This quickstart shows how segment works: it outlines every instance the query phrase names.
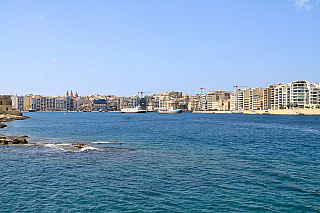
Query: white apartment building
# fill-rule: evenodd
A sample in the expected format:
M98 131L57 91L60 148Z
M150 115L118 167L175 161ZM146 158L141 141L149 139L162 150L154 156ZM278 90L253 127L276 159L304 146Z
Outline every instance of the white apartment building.
M291 107L310 108L314 108L320 104L320 83L311 84L307 81L294 81L289 83L282 83L274 85L271 85L265 88L257 88L249 89L247 88L243 89L239 89L235 92L235 96L234 105L235 110L252 110L261 109L266 110L270 109L274 110L279 109L286 109ZM248 90L249 92L249 100L248 97Z

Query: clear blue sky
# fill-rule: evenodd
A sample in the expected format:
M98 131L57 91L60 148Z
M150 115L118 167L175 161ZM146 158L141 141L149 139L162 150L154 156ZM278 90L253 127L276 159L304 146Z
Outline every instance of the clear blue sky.
M46 1L34 0L2 0L0 7L0 94L19 94L64 95L67 90L77 91L79 95L102 94L113 94L119 96L130 96L142 91L158 93L172 90L190 94L200 93L200 87L206 88L205 92L215 90L234 90L233 85L243 85L253 88L283 82L287 83L296 80L308 80L313 83L320 82L320 0L270 0L266 1L256 0L241 1L235 0L210 0L206 1L186 0L152 0L148 1L130 0L103 0L99 1L65 0Z

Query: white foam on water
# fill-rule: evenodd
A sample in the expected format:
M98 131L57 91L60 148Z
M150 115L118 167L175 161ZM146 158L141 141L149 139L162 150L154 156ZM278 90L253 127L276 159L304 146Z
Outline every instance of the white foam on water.
M123 142L118 142L104 141L98 141L96 142L91 142L94 144L123 144Z
M81 152L94 150L99 151L101 151L101 149L94 147L90 146L86 145L88 146L84 146L84 147L78 150Z
M42 145L45 147L52 148L53 149L57 149L61 150L66 151L66 148L64 148L68 145L66 144L61 144L63 145L52 143L46 143Z
M86 145L82 146L77 144L65 143L60 144L56 143L44 143L43 146L46 147L53 149L65 151L77 152L94 151L101 151L101 149L92 146Z

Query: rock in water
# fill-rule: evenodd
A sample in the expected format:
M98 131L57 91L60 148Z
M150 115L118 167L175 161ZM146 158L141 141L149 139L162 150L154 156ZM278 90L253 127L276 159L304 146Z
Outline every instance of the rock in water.
M28 136L15 136L5 137L5 136L0 134L0 145L11 145L24 144L28 144L28 142L25 138Z

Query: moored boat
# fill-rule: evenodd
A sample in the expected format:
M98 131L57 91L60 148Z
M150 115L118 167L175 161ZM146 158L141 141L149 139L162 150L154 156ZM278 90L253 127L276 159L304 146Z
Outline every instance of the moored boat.
M291 112L293 113L289 113L288 115L303 115L299 112Z
M231 114L243 114L243 112L241 111L232 111Z
M146 113L146 110L143 110L140 106L136 106L138 107L128 108L121 109L121 113Z
M182 109L174 109L172 108L168 110L159 110L158 113L163 114L178 114L182 113Z

